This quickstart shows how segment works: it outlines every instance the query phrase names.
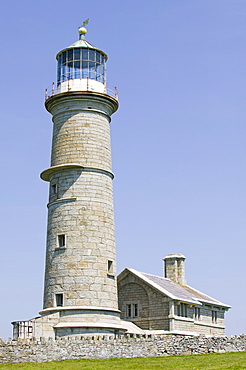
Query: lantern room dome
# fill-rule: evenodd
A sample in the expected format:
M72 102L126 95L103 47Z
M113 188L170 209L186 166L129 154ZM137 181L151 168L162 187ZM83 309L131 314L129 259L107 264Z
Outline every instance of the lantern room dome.
M94 46L84 39L80 39L71 45L61 51L56 55L56 59L58 60L59 56L64 52L67 50L69 50L75 48L85 48L92 49L99 52L103 55L104 55L105 61L109 60L108 59L108 57L106 53L98 48Z

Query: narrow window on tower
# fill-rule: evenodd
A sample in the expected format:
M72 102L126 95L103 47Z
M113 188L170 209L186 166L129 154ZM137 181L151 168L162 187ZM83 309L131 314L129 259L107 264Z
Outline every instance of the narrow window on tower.
M66 238L65 234L62 234L58 235L58 247L61 248L65 248L66 246Z
M51 202L55 201L58 197L58 188L59 190L58 183L58 179L53 179L50 184L50 192L49 196L50 194L49 201Z
M107 277L113 279L115 279L114 271L113 262L112 260L108 260L107 263Z
M51 195L56 195L57 193L57 184L52 184L51 187Z
M108 273L111 274L113 273L113 261L109 260L108 261Z
M58 293L60 294L55 294L55 302L56 306L63 306L63 293Z

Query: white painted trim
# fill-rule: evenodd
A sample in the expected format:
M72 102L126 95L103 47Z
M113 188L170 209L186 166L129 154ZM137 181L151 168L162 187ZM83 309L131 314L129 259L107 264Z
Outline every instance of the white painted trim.
M49 312L56 311L70 311L74 310L93 311L103 311L120 313L121 311L117 309L104 307L86 306L65 306L61 307L53 307L44 309L38 313L41 315Z
M168 291L161 287L157 284L153 282L153 281L149 279L141 273L131 268L127 268L127 270L128 270L141 279L145 281L145 282L153 287L159 291L163 293L174 300L178 300L178 301L186 303L190 303L194 305L201 305L201 304L198 300L193 298L194 300L195 301L189 300L184 300L184 299L177 296L175 296ZM151 275L154 276L156 275ZM166 279L169 280L171 279ZM158 277L157 275L156 277Z
M54 328L58 328L81 327L85 327L104 328L112 328L117 329L126 330L126 328L120 324L119 325L115 324L108 323L104 323L96 322L98 323L90 322L61 322L55 325L54 324Z

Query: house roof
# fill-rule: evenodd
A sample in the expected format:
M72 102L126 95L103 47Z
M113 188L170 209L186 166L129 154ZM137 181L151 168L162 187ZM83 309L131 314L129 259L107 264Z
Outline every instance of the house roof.
M129 272L133 274L142 280L149 285L156 289L160 292L175 300L192 304L196 305L200 305L203 303L218 306L225 307L223 308L228 309L231 307L203 293L188 286L183 286L170 280L166 278L144 273L135 270L131 268L126 268L118 277L119 280L124 277L127 272Z

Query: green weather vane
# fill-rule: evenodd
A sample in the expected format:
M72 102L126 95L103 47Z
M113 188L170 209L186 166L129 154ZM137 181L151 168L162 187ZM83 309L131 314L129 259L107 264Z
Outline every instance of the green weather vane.
M89 22L89 17L88 19L84 21L82 25L79 27L79 31L80 39L85 39L85 35L87 32L86 28L85 27Z
M89 17L88 19L84 21L81 27L82 27L86 26L89 22Z

